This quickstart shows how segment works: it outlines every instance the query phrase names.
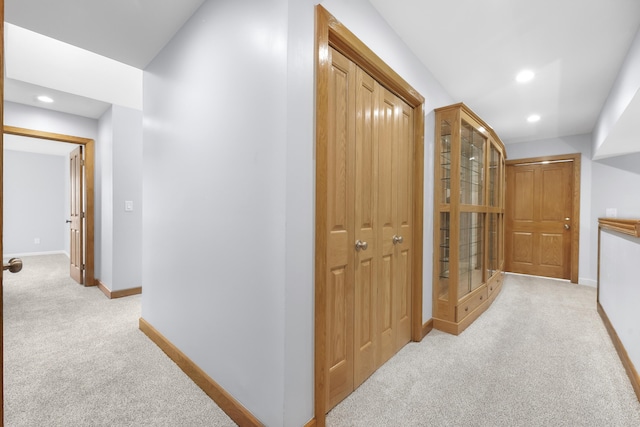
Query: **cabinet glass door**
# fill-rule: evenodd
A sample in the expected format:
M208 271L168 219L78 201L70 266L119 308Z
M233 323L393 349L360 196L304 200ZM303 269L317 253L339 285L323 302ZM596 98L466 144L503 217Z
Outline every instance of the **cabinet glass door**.
M486 143L486 137L474 127L463 120L461 128L461 144L460 167L460 204L480 205L484 204L483 197L484 171L484 151Z
M490 207L495 207L499 206L500 200L500 169L499 171L500 163L500 158L499 153L495 146L491 145L489 156L489 169L488 174L489 198L488 202Z
M450 122L446 120L441 120L440 141L440 181L441 179L440 188L440 199L441 203L448 204L450 203L451 184L451 140L452 136L451 131L451 126Z
M439 290L438 296L440 300L449 301L449 281L450 271L449 250L450 228L450 214L446 212L440 214L440 224L439 237L440 241L439 250L439 284L438 282Z
M458 300L482 285L483 281L483 233L484 215L480 213L461 212L460 215L459 247L458 271L459 275L458 290Z
M494 213L490 213L488 216L488 260L488 264L487 268L488 278L492 276L498 269L498 214Z

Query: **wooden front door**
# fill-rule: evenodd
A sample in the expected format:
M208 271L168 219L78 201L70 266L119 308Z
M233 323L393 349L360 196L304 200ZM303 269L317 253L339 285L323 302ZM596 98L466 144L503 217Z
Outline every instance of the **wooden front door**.
M331 70L329 84L329 119L327 189L328 196L327 249L327 290L326 361L328 410L336 405L411 339L411 307L413 198L413 109L339 52L331 48L330 52Z
M83 231L84 227L83 190L83 159L82 146L79 146L70 153L70 197L71 201L70 214L70 274L72 278L80 284L84 283L83 271L84 267L84 235Z
M574 261L573 251L577 251L575 239L577 235L578 220L574 198L577 188L576 172L579 177L579 166L573 158L567 159L545 160L530 159L507 162L506 222L505 251L506 271L578 281L573 272L577 272L577 266L572 265Z

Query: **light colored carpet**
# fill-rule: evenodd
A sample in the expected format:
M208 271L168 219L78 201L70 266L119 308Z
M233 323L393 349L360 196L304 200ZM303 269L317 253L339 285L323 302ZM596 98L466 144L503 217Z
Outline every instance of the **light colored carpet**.
M235 425L169 358L137 328L140 311L140 295L110 300L97 288L83 288L68 277L68 258L64 255L23 257L24 269L20 274L4 274L5 403L5 425L9 427L28 426L229 426Z
M510 275L494 305L458 338L435 330L420 343L410 343L327 416L328 426L640 426L640 406L595 308L595 289L550 280ZM109 300L96 288L85 288L68 279L67 258L63 256L25 257L25 269L18 275L6 274L4 286L5 334L5 426L234 426L233 422L137 328L140 311L140 296Z
M410 343L351 395L329 413L326 421L329 426L597 426L640 427L640 406L615 350L596 310L596 289L558 281L522 276L508 275L501 293L491 307L472 325L458 337L434 330L420 343Z

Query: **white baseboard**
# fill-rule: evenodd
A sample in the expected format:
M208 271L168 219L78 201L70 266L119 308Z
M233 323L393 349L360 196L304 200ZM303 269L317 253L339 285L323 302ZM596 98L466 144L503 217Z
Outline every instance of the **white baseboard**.
M592 279L584 278L579 278L578 283L581 285L583 285L591 287L597 287L597 281Z
M505 274L510 275L523 276L536 277L544 279L561 281L566 282L570 282L569 280L565 279L560 279L541 276L536 276L524 274L510 272L506 272ZM597 287L597 281L592 279L584 278L579 278L578 280L578 284L591 287Z
M26 257L29 256L48 255L63 254L69 257L69 254L65 252L67 251L61 250L57 251L38 252L18 253L9 254L11 253L5 253L2 255L4 259L5 258Z

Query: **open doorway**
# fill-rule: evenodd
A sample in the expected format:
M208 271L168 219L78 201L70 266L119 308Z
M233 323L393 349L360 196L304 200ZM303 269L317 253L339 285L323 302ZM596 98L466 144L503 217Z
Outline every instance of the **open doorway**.
M20 228L30 228L30 221L39 221L32 236L15 239L7 226L4 240L11 244L4 248L6 254L16 250L16 255L24 253L43 253L55 251L66 253L70 259L69 267L70 275L79 283L89 286L96 285L94 266L94 140L21 128L4 126L5 149L19 154L12 155L17 162L27 162L35 159L41 163L42 169L29 175L30 187L39 188L40 197L50 198L63 197L64 201L49 200L54 205L59 204L53 212L37 212L44 207L39 203L23 206L19 212L12 212L9 199L6 208L7 214L12 216L17 225L13 231L16 236L23 232ZM18 181L6 179L7 196L15 195L20 198L22 192L26 190ZM56 178L46 179L47 171L61 174ZM47 238L40 237L41 232L47 234ZM25 171L15 170L18 174ZM81 151L82 158L78 158Z

